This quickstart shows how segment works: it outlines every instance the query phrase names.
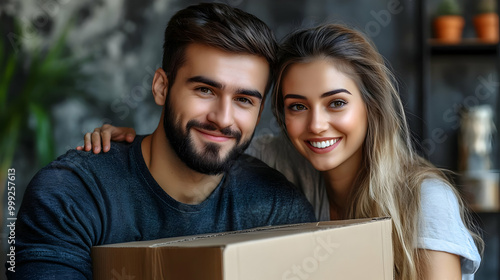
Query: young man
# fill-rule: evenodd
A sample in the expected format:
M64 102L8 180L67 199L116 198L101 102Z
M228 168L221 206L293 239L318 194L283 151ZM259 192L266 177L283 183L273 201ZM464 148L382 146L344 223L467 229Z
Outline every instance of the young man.
M108 153L99 155L72 150L47 166L34 177L26 191L16 225L16 263L15 272L7 270L9 279L92 279L91 247L95 245L215 232L238 230L261 226L315 221L311 205L283 176L256 159L242 154L252 137L262 109L264 96L269 87L271 78L270 67L274 60L276 44L269 28L254 16L225 5L212 3L192 6L178 12L170 21L166 29L162 68L155 72L152 89L155 102L164 108L158 127L151 135L137 137L132 144L116 144Z

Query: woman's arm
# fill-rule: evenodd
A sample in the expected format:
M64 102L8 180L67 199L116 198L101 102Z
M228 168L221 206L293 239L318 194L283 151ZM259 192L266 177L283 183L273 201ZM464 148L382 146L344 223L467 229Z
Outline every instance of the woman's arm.
M462 280L460 261L460 257L456 255L447 252L428 250L424 250L426 251L421 253L427 254L428 260L428 265L427 269L423 272L424 279L429 280Z
M429 259L425 273L426 277L423 279L460 279L464 275L467 279L476 272L479 266L481 259L480 255L473 238L461 217L462 206L459 202L460 197L448 183L440 179L426 179L422 182L421 189L421 209L419 225L419 234L418 247L426 252Z
M125 127L116 127L108 124L104 124L101 128L95 128L92 133L86 133L84 137L84 146L79 146L76 148L77 150L92 151L96 154L100 153L102 147L102 152L108 152L110 149L110 141L125 141L131 143L135 139L136 133L133 128Z

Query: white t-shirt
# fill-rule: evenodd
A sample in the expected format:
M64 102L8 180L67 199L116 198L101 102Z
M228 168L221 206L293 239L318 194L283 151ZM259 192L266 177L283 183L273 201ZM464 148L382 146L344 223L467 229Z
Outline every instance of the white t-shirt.
M448 185L443 181L436 179L429 179L422 182L421 197L421 212L418 244L418 248L447 252L461 256L462 280L468 280L473 279L475 273L479 267L481 259L474 241L462 222L459 212L458 200ZM304 194L314 207L316 217L322 221L330 219L329 212L329 204L322 176L303 156L299 154L284 134L279 136L267 135L256 137L246 152L251 155L260 159L286 176L289 181L302 190Z
M421 214L419 230L418 248L427 249L446 252L461 256L462 279L473 279L475 273L479 267L481 259L476 246L471 236L465 227L460 216L457 197L446 183L437 179L426 179L421 186Z

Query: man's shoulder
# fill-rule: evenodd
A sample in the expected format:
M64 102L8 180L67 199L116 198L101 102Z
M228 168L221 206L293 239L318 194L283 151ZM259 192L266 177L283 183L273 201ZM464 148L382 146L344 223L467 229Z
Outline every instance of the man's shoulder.
M229 172L229 177L234 179L235 182L244 182L245 185L254 185L260 188L265 188L269 186L278 187L295 188L293 184L281 173L268 165L259 159L243 153L232 166Z
M47 168L58 167L62 166L86 168L102 168L107 165L116 165L125 160L130 156L130 149L132 149L134 145L135 141L133 143L117 142L113 142L109 151L105 153L94 154L93 152L79 151L75 149L68 150L66 153L60 156L55 160L45 167Z
M30 191L52 192L61 193L71 193L82 187L87 188L92 185L97 188L98 182L104 183L105 181L109 182L121 174L130 172L130 150L133 144L123 143L113 143L109 152L105 153L96 154L89 152L74 150L70 150L38 171L29 184Z
M278 171L270 167L265 163L258 159L248 155L242 155L233 166L226 179L226 191L232 192L232 197L248 207L252 209L260 209L261 213L274 213L276 221L268 224L297 223L315 221L313 208L301 191L299 190Z
M242 154L235 162L232 166L230 172L236 173L240 176L252 176L257 174L270 175L283 176L280 172L270 166L261 160L251 155L246 154Z

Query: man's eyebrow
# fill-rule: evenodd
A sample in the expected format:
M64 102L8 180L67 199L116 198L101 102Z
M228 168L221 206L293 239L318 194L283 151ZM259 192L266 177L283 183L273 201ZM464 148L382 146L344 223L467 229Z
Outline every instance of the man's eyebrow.
M245 95L257 98L261 100L263 99L263 97L261 93L257 90L242 89L238 89L237 92L239 94Z
M221 83L208 78L203 76L195 76L188 79L187 80L188 83L202 83L218 89L223 89L225 86ZM249 96L255 97L261 100L263 99L263 95L258 90L244 89L238 89L237 88L236 93Z
M222 89L223 87L224 86L220 83L203 76L195 76L188 79L187 80L188 83L201 83L206 84L213 87L218 89Z
M344 89L337 89L335 90L329 91L321 95L321 98L324 98L333 95L343 92L347 93L351 95L352 95L348 90ZM288 94L284 96L284 99L289 99L287 98L296 99L307 99L306 97L301 95L295 94Z

